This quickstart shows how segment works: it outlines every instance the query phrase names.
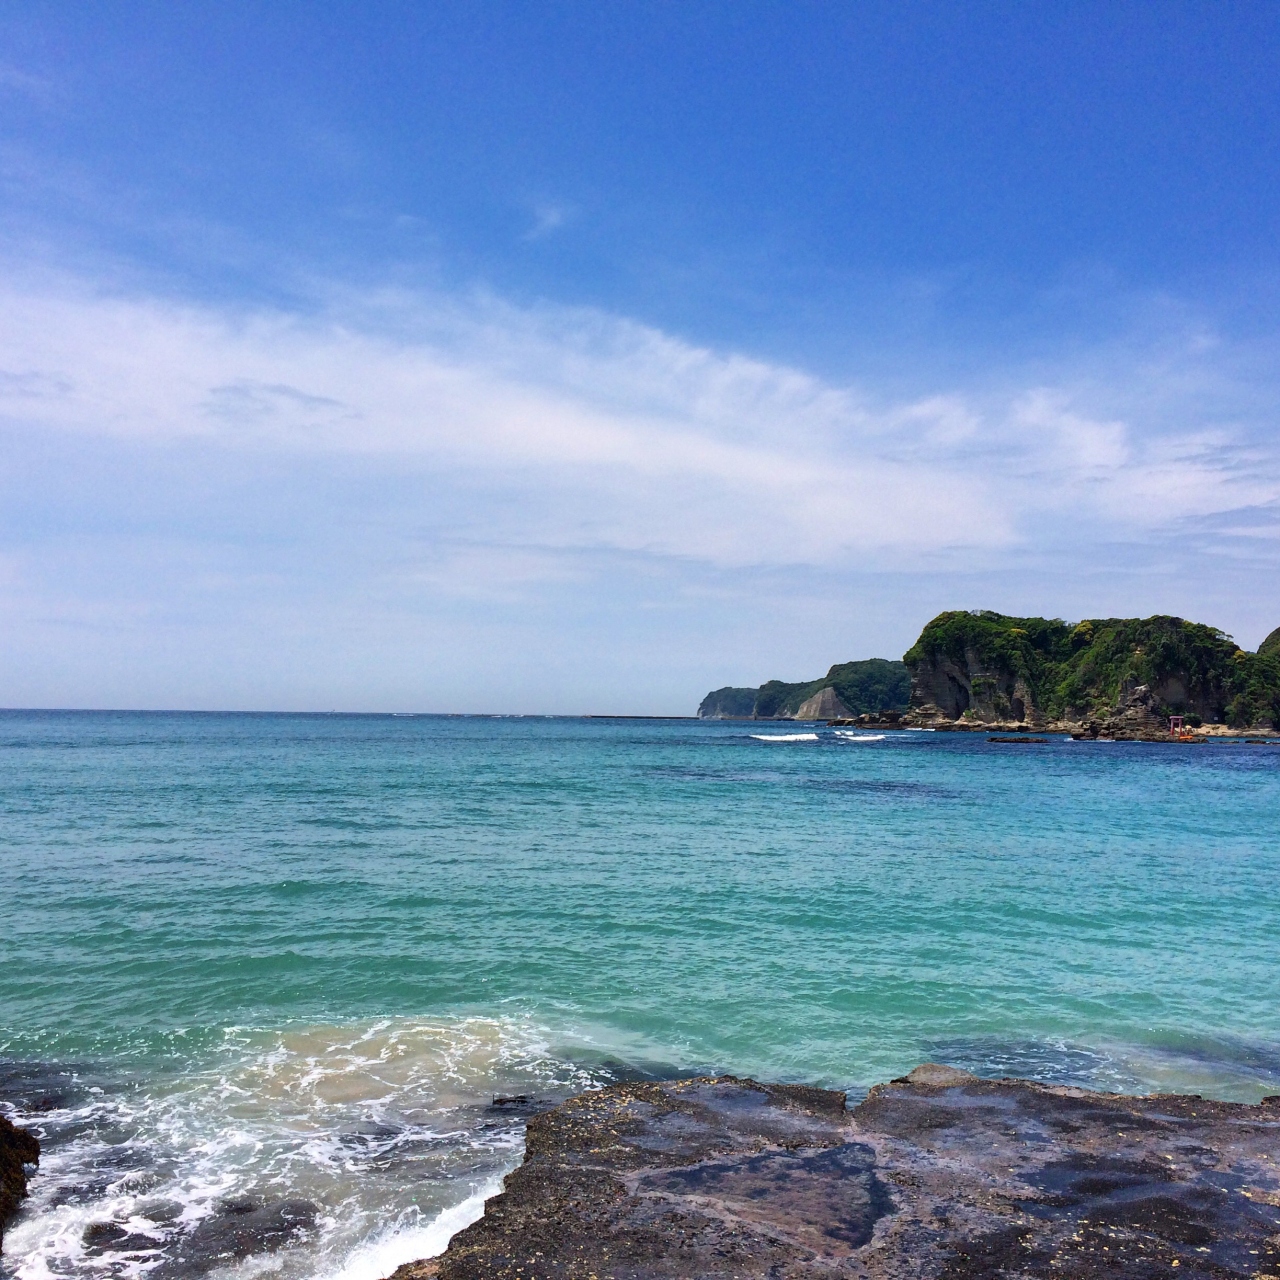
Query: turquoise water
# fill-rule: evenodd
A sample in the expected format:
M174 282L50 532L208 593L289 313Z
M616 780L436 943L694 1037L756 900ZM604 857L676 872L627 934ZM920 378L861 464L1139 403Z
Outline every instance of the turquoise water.
M320 1210L301 1248L270 1255L282 1273L378 1276L445 1229L440 1216L519 1159L520 1118L487 1104L503 1090L550 1098L618 1075L711 1069L860 1088L930 1058L1117 1089L1179 1088L1248 1100L1280 1091L1280 746L1099 744L998 745L979 735L904 733L854 737L794 726L689 721L12 712L0 714L0 1047L11 1110L44 1117L53 1154L5 1251L15 1275L142 1273L148 1261L83 1246L86 1223L141 1213L164 1245L157 1195L195 1222L230 1193L306 1195ZM119 1178L89 1177L106 1146L136 1153Z

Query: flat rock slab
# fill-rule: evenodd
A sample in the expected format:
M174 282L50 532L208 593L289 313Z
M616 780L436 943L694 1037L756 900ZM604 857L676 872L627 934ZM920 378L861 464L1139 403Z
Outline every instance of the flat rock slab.
M652 1280L670 1277L742 1278L839 1276L984 1280L1023 1275L1061 1278L1280 1277L1280 1097L1254 1107L1172 1095L1127 1097L1013 1080L988 1081L944 1067L926 1066L876 1089L851 1112L842 1093L726 1078L617 1085L578 1097L529 1121L526 1156L478 1221L455 1236L442 1257L400 1268L397 1280L495 1280L499 1277Z

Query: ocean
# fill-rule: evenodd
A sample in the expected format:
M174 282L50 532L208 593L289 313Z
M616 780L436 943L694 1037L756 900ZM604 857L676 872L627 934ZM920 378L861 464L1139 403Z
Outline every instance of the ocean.
M525 1116L540 1106L609 1080L717 1071L860 1090L927 1060L1118 1091L1179 1090L1251 1102L1280 1089L1280 745L990 744L984 735L850 731L763 723L495 717L4 712L0 723L0 1109L41 1133L45 1152L26 1207L6 1232L0 1273L14 1277L268 1276L377 1280L401 1262L437 1251L520 1159Z

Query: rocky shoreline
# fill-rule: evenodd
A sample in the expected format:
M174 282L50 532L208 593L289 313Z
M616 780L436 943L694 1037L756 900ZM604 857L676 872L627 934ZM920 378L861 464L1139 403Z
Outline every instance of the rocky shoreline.
M1148 686L1139 686L1126 692L1117 708L1106 717L1083 720L1053 720L1038 716L1022 721L967 712L956 718L938 712L937 708L927 705L907 712L831 719L827 725L877 731L913 729L926 729L939 732L1018 734L1047 733L1085 740L1203 743L1211 739L1252 741L1265 738L1280 744L1276 730L1270 726L1233 727L1223 723L1204 723L1172 733L1168 718L1161 713L1156 697Z
M991 1280L1022 1275L1081 1280L1196 1276L1209 1280L1259 1280L1280 1275L1280 1096L1254 1106L1177 1095L1121 1096L1015 1080L986 1080L944 1066L926 1065L875 1089L850 1110L843 1093L725 1077L616 1085L572 1099L529 1121L525 1159L476 1222L456 1235L440 1257L400 1267L392 1280L570 1280L845 1276L876 1280Z

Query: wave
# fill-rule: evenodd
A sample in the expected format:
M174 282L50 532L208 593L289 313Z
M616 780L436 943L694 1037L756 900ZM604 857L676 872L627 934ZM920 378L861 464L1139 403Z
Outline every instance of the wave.
M433 1220L424 1225L400 1229L395 1228L372 1237L353 1250L337 1271L321 1276L317 1280L382 1280L405 1263L437 1256L443 1254L452 1236L483 1216L486 1200L503 1190L503 1177L495 1175L460 1203L440 1211Z
M785 742L818 741L820 736L816 733L799 733L797 734L774 735L751 734L750 737L763 742Z
M16 1280L196 1275L238 1264L288 1280L379 1280L402 1262L442 1251L451 1235L475 1219L523 1154L524 1119L533 1111L612 1078L605 1066L587 1067L550 1049L545 1031L521 1019L459 1018L300 1026L271 1031L232 1029L213 1053L147 1075L13 1062L1 1074L0 1110L40 1135L43 1157L22 1212L5 1233L5 1261Z
M883 734L869 734L846 731L836 730L835 733L842 741L851 742L875 742L884 741L887 735Z

